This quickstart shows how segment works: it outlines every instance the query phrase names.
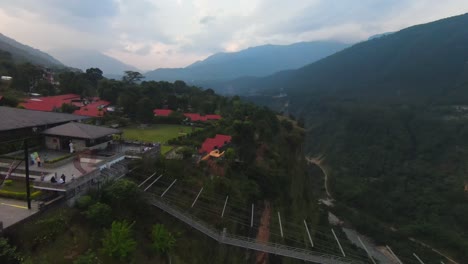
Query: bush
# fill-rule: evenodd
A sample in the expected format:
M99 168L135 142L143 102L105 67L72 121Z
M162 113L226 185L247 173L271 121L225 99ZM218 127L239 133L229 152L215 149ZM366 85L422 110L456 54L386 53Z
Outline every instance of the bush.
M95 253L90 250L89 249L86 253L78 257L73 263L74 264L100 264L101 262L98 258Z
M93 202L92 196L86 195L78 199L76 203L76 207L81 210L84 210L88 208Z
M49 243L53 240L60 234L64 232L69 226L70 219L71 217L61 212L59 214L40 220L35 223L35 226L37 226L37 230L35 234L34 242L38 245L45 243Z
M112 211L111 207L106 204L98 202L98 203L91 205L85 213L87 219L91 221L94 225L101 227L108 225L111 221L112 219Z
M72 154L68 154L54 159L44 161L46 162L44 163L51 164L52 164L66 159L71 157L75 155L76 154L70 153Z
M9 180L5 180L4 183L5 186L11 186L13 182L13 180L7 179Z
M134 223L130 224L125 221L121 222L117 221L113 221L112 225L110 230L106 230L103 240L103 252L111 257L117 258L123 261L130 258L131 254L135 251L136 247L136 242L131 236L131 229Z
M9 263L14 264L18 263L18 264L22 262L22 258L20 256L16 251L16 248L10 245L6 239L2 237L0 237L0 263Z
M151 236L152 234L152 242L153 240L152 246L153 250L161 254L165 254L170 252L173 248L175 244L176 240L174 236L162 225L161 224L157 224L153 226Z
M112 204L120 206L124 206L129 209L134 209L143 203L139 188L134 182L127 180L118 180L104 190L105 197L109 204Z
M4 190L0 190L0 197L16 199L21 200L27 200L27 196L26 192L16 192ZM34 199L43 193L40 191L36 191L31 193L31 199Z

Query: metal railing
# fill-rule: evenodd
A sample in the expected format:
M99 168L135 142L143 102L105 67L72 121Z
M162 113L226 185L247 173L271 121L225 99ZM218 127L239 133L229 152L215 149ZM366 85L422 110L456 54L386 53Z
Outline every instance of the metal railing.
M261 242L254 239L235 235L225 232L221 232L212 227L209 226L194 216L185 213L179 210L174 208L168 203L161 198L154 196L149 196L152 205L153 205L164 211L220 243L269 253L289 257L311 262L327 264L363 263L363 262L343 257L297 248L275 243L267 242Z

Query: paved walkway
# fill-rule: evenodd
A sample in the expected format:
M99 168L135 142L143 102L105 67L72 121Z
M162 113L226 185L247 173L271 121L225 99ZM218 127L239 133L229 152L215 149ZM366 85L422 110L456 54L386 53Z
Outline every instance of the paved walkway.
M31 202L32 207L31 211L27 209L27 201L22 201L3 198L0 198L0 221L3 222L3 227L5 228L14 224L15 223L20 221L38 212L38 203L34 201Z

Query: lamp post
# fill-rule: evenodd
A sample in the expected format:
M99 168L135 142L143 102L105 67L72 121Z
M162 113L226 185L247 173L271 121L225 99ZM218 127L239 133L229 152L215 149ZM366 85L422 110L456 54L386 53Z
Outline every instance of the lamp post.
M30 188L29 179L30 181L29 174L29 162L28 143L28 139L24 139L24 152L25 164L26 182L26 189L27 199L28 209L31 209Z

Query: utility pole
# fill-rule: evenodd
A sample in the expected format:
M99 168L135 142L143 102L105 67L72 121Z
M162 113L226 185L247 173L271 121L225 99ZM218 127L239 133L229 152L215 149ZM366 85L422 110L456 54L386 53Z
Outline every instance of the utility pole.
M24 150L25 166L26 180L25 178L26 184L26 188L27 200L28 208L30 211L31 207L30 188L30 182L29 184L30 179L29 170L29 162L28 143L28 139L24 139Z

